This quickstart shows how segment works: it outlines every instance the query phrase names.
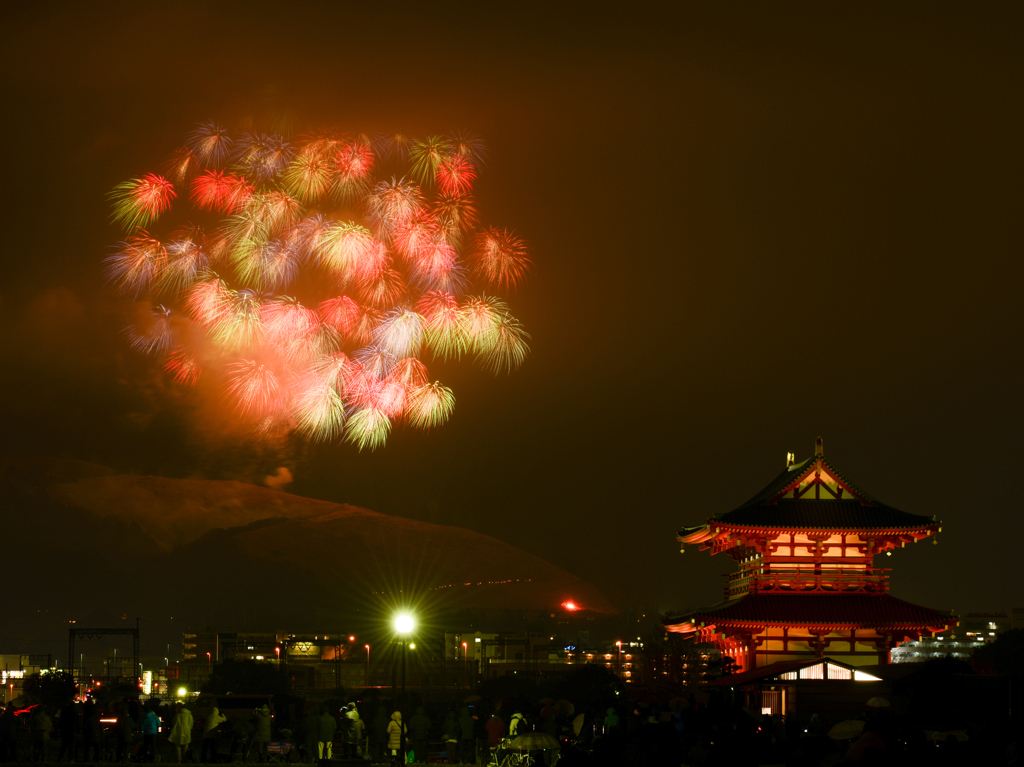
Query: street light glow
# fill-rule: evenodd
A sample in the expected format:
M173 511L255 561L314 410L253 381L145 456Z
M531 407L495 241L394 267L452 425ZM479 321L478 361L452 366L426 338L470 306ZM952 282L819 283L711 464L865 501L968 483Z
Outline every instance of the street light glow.
M413 630L415 623L411 615L404 613L396 616L394 620L394 629L400 634L407 634Z

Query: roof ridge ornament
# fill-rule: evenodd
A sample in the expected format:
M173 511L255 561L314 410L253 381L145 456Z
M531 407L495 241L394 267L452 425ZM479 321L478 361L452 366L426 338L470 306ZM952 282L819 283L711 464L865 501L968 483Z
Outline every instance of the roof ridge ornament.
M815 441L815 457L819 458L823 457L823 440L821 436L818 436Z

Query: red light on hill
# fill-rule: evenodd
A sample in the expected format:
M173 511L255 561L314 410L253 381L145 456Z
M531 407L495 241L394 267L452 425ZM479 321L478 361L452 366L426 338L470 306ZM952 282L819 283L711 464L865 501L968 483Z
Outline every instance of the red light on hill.
M580 609L578 605L574 601L569 600L562 603L561 606L566 610L571 612L576 611Z

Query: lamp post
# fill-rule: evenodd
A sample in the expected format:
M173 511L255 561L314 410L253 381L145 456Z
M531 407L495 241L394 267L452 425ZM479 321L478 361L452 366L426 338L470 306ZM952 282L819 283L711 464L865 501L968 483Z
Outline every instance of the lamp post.
M407 719L406 686L406 648L408 634L413 630L415 623L411 615L404 613L396 616L394 622L394 628L401 638L402 646L401 677L401 705L399 709L401 713L400 734L400 763L405 764L406 744L406 723Z
M275 647L275 648L277 659L277 667L278 673L280 670L280 656L281 650L280 646Z
M620 678L622 674L621 655L622 643L619 639L616 643L618 651L618 671Z
M208 663L208 669L212 669L212 664L211 653L207 651Z
M366 643L365 647L366 651L366 673L365 686L369 689L370 673L370 645Z
M468 646L467 642L462 642L462 646L464 659L464 687L468 688Z

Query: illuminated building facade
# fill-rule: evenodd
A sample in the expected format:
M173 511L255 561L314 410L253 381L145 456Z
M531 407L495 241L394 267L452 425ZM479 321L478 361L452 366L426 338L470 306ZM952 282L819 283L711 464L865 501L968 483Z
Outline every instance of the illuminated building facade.
M899 600L889 594L887 569L874 567L875 557L938 533L941 526L932 518L907 513L881 503L854 486L824 456L820 437L813 457L795 464L790 453L785 470L758 494L737 509L678 532L680 546L695 545L712 554L725 553L737 563L739 569L728 577L723 603L665 619L668 631L694 635L699 642L711 643L734 661L743 673L778 662L828 656L852 667L888 663L891 651L901 643L946 631L958 623L952 615Z
M913 641L904 642L892 651L892 663L922 662L934 659L950 657L968 661L976 648L994 641L999 634L1010 628L1010 619L1006 613L969 613L962 617L956 630Z

